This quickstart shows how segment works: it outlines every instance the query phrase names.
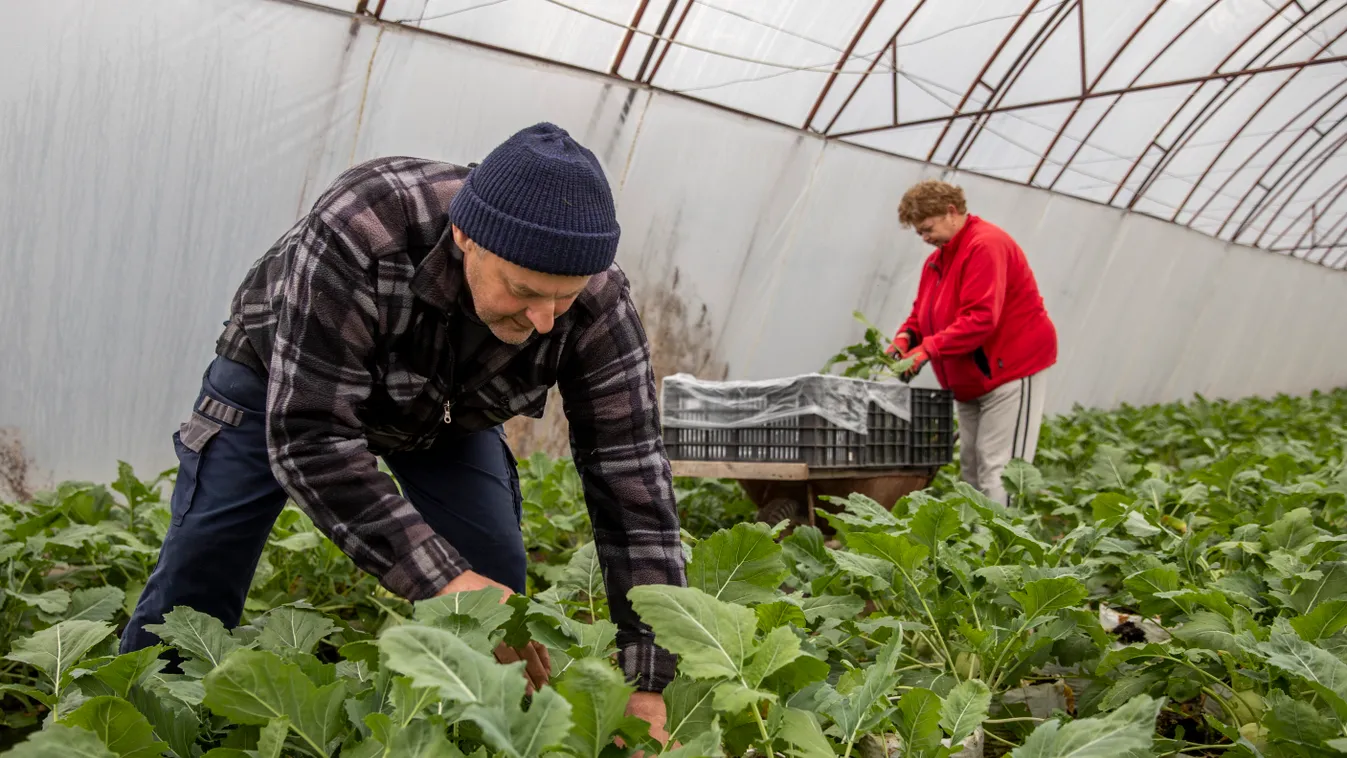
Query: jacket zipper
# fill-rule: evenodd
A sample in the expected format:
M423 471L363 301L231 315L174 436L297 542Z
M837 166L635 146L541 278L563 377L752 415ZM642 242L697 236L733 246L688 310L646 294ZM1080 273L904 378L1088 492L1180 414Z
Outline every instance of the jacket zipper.
M939 292L943 278L943 272L941 267L938 262L931 265L936 272L936 279L932 294L928 301L928 318L929 332L932 333L936 332L934 325L934 301ZM938 380L942 386L946 386L945 378L939 368L936 361L931 361L932 365L932 369L936 374Z

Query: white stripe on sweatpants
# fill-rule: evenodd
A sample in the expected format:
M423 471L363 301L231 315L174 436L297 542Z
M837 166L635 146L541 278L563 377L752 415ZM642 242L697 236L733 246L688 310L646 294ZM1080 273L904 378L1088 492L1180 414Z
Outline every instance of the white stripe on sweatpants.
M963 479L994 500L1008 504L1008 498L1001 477L1008 463L1014 458L1020 458L1032 463L1036 451L1046 397L1044 371L1026 378L1009 382L972 401L957 403L959 418L960 459Z

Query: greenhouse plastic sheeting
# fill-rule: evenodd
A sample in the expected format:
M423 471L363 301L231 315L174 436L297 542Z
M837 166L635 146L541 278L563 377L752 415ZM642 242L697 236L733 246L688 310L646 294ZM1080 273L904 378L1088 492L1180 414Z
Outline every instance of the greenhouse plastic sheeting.
M879 382L831 375L811 374L769 380L747 381L706 381L684 374L676 374L663 380L662 423L667 427L710 429L754 428L808 415L817 416L841 428L863 435L868 433L868 411L873 404L905 421L911 421L909 386L898 382Z
M0 28L0 122L0 240L0 429L15 429L40 476L110 480L123 459L145 474L174 465L172 434L188 415L238 280L346 166L380 155L415 155L463 163L477 160L516 129L542 119L559 123L596 152L614 188L623 235L618 255L651 338L657 378L682 372L709 379L758 380L807 374L864 332L850 314L857 309L889 333L908 316L928 247L897 223L895 207L904 189L923 177L946 177L964 186L973 212L1005 228L1025 249L1060 337L1060 362L1052 370L1049 412L1183 399L1306 391L1347 384L1347 354L1328 344L1347 317L1347 276L1294 258L1239 246L1154 218L981 175L959 173L705 105L683 96L345 14L347 3L332 1L333 10L270 0L146 0L131 14L122 3L47 0L17 4ZM444 32L478 11L429 20L465 4L388 0L384 13L420 14ZM639 66L644 49L638 36L622 69ZM929 368L911 386L936 386ZM497 13L516 6L513 0L482 10ZM589 1L589 11L616 14Z

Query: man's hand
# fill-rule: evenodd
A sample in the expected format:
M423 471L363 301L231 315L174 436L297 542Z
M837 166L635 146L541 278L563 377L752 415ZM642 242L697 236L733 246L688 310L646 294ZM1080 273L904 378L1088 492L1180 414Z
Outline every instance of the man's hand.
M650 724L650 736L654 738L662 745L666 745L669 737L666 727L667 714L665 702L661 693L653 692L637 691L630 696L625 715L634 716Z
M514 592L510 588L474 571L469 570L461 573L447 584L443 589L438 592L436 596L441 596L459 592L464 592L492 588L497 588L503 591L501 602L504 603L506 598Z
M524 648L513 648L503 642L499 643L494 652L496 659L504 665L522 660L525 664L525 674L527 682L527 694L531 695L550 680L550 655L545 646L535 641L530 641ZM441 596L454 593L493 588L502 590L500 602L504 603L509 596L515 593L508 587L473 571L469 570L462 573L449 582L436 596Z
M495 649L494 654L498 661L505 664L521 661L525 663L525 674L527 681L526 693L530 695L549 682L550 676L550 654L546 647L535 641L530 641L524 648L513 648L502 641Z
M634 716L649 724L649 735L666 748L670 736L666 730L667 712L662 693L637 691L630 696L625 712L626 716ZM624 740L615 736L614 741L618 747L626 747ZM644 752L633 753L633 758L648 758Z

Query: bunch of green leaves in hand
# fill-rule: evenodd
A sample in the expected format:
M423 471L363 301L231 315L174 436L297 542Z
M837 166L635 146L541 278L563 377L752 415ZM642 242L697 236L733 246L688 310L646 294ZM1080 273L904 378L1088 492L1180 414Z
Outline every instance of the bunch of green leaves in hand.
M825 374L831 373L835 367L842 366L841 376L877 381L903 379L913 366L911 359L897 359L888 352L889 339L858 310L852 316L866 327L862 341L846 347L830 358L820 371Z

